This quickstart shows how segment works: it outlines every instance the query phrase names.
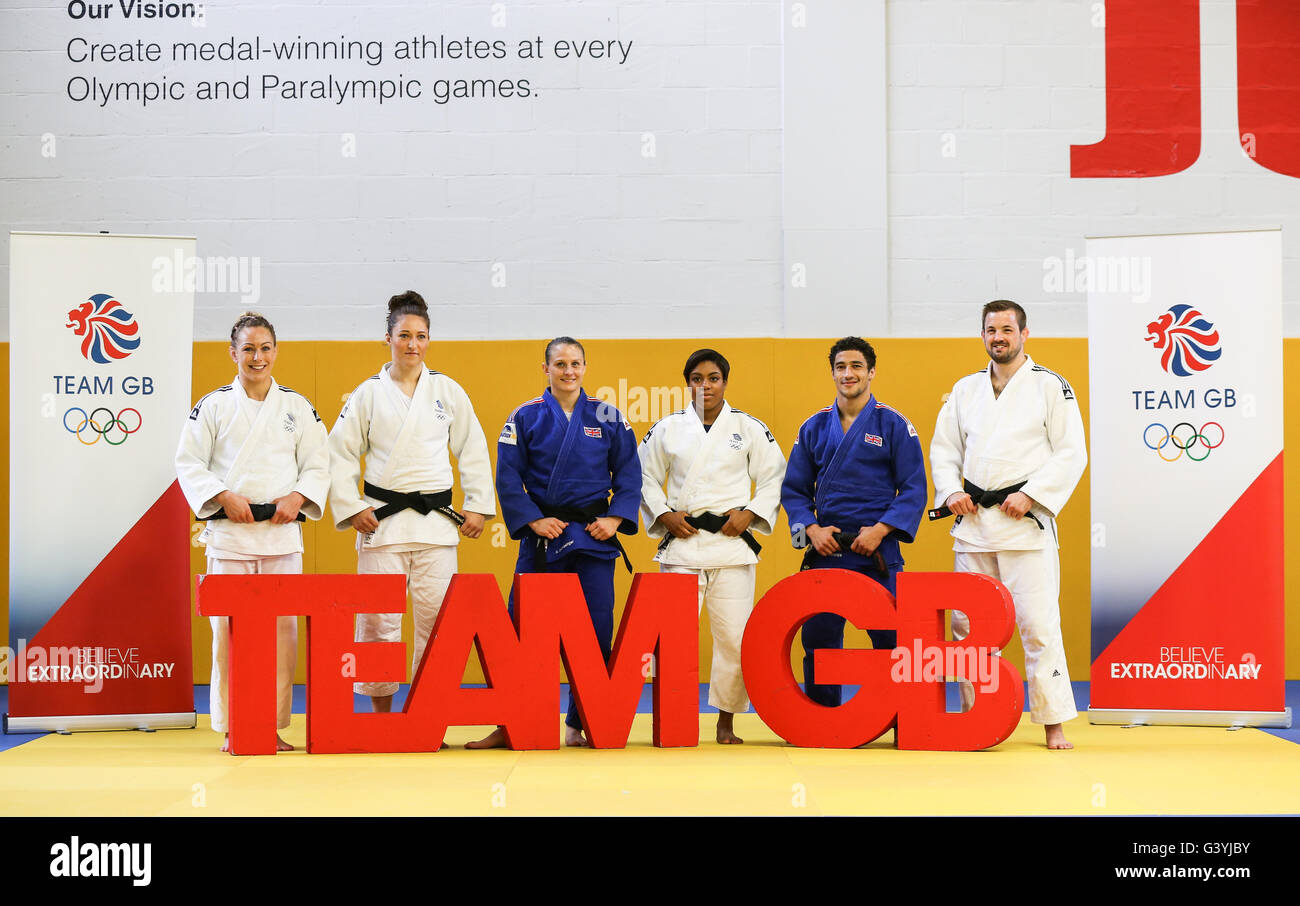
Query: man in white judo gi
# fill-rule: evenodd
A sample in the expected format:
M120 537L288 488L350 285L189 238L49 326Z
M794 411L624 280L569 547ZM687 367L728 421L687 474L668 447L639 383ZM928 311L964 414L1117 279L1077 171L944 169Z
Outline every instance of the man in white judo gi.
M691 573L698 577L699 607L708 603L713 644L709 704L719 710L715 740L722 745L744 743L734 732L734 715L750 707L741 672L741 644L745 626L753 607L759 546L751 530L770 535L778 513L785 460L772 434L760 420L730 406L724 398L730 371L728 360L712 349L701 349L690 355L683 370L694 404L661 420L646 433L639 450L643 476L641 512L650 537L662 539L656 556L661 572Z
M1070 749L1061 724L1076 717L1060 626L1058 540L1055 519L1079 481L1087 463L1084 429L1075 393L1065 379L1032 361L1023 349L1029 335L1025 310L1015 302L1000 299L984 305L982 316L983 341L991 361L987 368L957 381L938 417L930 454L937 512L930 517L957 516L953 531L956 571L983 573L1001 581L1012 594L1024 653L1032 722L1044 724L1048 749ZM953 611L953 638L964 639L970 628L965 613ZM964 709L973 701L970 683L960 683Z

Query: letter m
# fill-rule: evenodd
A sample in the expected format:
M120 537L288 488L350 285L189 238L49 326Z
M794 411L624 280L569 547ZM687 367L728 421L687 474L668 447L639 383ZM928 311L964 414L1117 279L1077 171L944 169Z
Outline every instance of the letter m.
M203 290L208 292L225 293L240 289L240 261L238 257L229 256L227 257L212 257L207 260L204 275L205 280Z
M129 874L134 863L131 857L130 844L124 843L107 843L101 845L101 867L104 876L113 877L120 877Z
M561 653L585 730L593 748L625 747L644 684L642 669L645 654L654 654L653 701L653 744L668 747L699 744L698 586L694 575L644 574L635 575L607 666L599 646L577 574L524 574L516 577L517 618L523 656L540 666L539 675L552 678L558 674Z

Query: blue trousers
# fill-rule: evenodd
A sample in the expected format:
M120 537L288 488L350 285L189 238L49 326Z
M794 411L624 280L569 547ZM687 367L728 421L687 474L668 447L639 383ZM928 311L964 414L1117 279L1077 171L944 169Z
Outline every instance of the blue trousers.
M604 559L581 553L571 553L548 565L547 572L577 574L604 661L608 667L611 654L613 627L615 557ZM524 541L521 546L515 569L516 574L526 574L538 572L534 567L534 545ZM569 703L565 721L567 726L582 730L582 725L574 695L572 682L570 682ZM514 600L512 588L509 604L510 614L513 619Z
M818 649L843 649L845 617L831 613L820 613L806 621L801 630L801 638L805 653L803 661L805 694L814 702L829 707L839 706L842 701L842 690L840 685L824 685L816 683L814 669L814 651ZM884 630L867 628L874 649L892 650L897 645L896 630ZM901 564L896 567L891 566L888 576L884 581L864 568L857 570L880 584L892 594L896 594L896 575L903 570ZM830 561L810 568L845 568Z

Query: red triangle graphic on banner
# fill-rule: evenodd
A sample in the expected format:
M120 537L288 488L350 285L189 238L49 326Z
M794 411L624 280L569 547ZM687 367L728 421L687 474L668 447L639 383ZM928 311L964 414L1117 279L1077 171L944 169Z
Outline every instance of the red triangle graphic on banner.
M188 506L174 481L28 643L24 663L19 663L9 689L9 714L14 717L139 713L188 712L194 710L189 595ZM120 665L123 677L104 679L98 691L89 691L86 682L27 681L23 666L51 666L54 659L74 667L77 659L62 649L99 649L94 660Z
M1283 457L1280 453L1267 467L1094 662L1091 673L1090 705L1096 708L1169 710L1278 711L1285 709L1284 632ZM1241 673L1243 661L1259 667L1257 680L1210 675L1206 678L1154 678L1140 674L1169 662L1198 664L1197 670Z

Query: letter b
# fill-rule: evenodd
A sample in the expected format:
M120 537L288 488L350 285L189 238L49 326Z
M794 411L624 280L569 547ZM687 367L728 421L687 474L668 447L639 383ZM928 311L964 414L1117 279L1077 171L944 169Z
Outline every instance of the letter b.
M1018 726L1025 698L1020 675L1007 659L991 654L1009 642L1015 625L1013 601L1005 586L990 577L973 573L903 573L897 576L900 609L898 640L901 645L917 640L921 648L942 650L945 663L957 663L959 672L977 662L979 655L992 660L990 665L997 673L988 691L982 690L979 676L967 676L974 686L975 700L970 712L949 714L945 708L945 684L915 681L915 674L900 684L897 744L900 749L967 751L992 747L1005 740ZM945 610L961 609L970 621L970 634L962 641L945 641L944 624Z

